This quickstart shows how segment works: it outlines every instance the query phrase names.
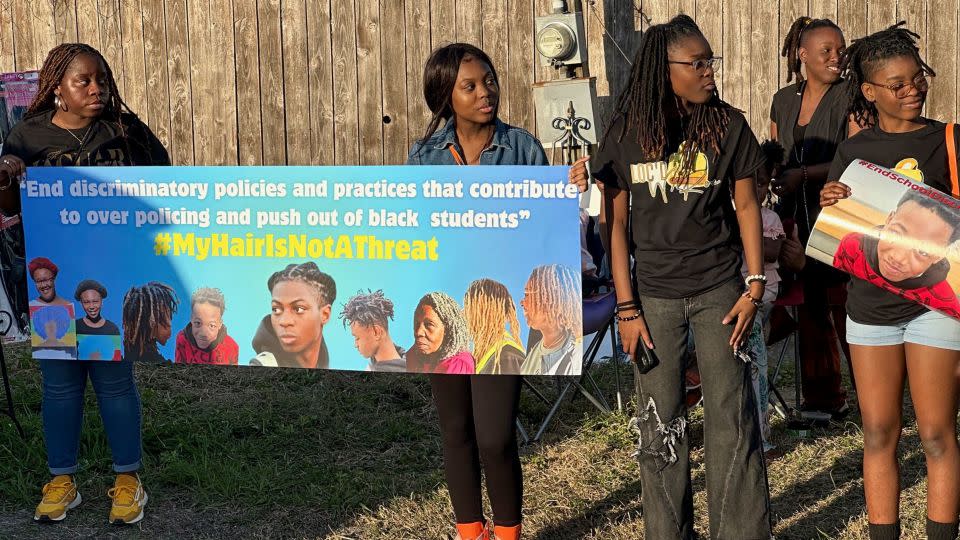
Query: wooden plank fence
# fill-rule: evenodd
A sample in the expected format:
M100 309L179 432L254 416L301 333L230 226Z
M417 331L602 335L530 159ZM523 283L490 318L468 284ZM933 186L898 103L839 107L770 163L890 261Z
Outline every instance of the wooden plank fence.
M534 131L533 82L551 79L551 69L540 67L533 45L534 16L548 12L551 0L0 0L0 71L38 69L50 48L61 42L84 41L101 50L114 70L123 99L147 122L167 146L176 164L402 164L410 144L421 135L429 116L422 98L422 69L430 50L455 40L475 43L490 54L501 77L503 119ZM641 31L682 11L698 20L716 53L724 57L718 84L725 99L745 111L759 138L767 136L770 98L785 78L785 65L778 52L786 31L798 15L833 18L844 29L848 41L901 20L923 36L922 50L938 74L929 101L928 114L939 119L955 119L958 111L958 0L571 0L584 11L589 45L589 70L597 79L601 126L625 84Z

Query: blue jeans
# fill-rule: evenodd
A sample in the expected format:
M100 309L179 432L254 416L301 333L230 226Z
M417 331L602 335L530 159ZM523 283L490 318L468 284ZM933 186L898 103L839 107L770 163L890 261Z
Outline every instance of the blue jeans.
M694 333L703 393L705 466L710 537L714 539L766 540L771 537L769 497L757 407L751 381L750 366L735 356L729 344L733 326L720 323L740 297L742 286L738 278L697 296L677 299L662 299L640 295L646 322L660 363L646 374L636 374L635 381L639 410L633 426L638 436L638 452L643 500L646 538L661 540L689 540L693 538L693 504L684 387L684 373L689 333Z
M101 416L113 457L113 469L116 473L137 471L141 465L141 402L133 374L133 362L40 360L43 383L42 412L44 435L47 449L49 469L52 475L73 474L78 470L78 453L84 409L84 396L88 375L92 382L98 401Z

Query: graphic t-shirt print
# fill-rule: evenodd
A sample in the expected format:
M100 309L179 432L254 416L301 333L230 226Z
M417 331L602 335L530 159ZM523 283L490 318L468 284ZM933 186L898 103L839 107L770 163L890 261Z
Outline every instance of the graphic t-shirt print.
M709 178L709 162L707 156L700 151L696 154L691 172L686 178L679 178L678 174L682 167L682 159L685 142L666 161L631 164L630 168L632 184L647 183L651 197L656 198L659 193L664 203L668 203L668 192L676 191L682 194L684 201L687 201L690 193L701 194L712 185L720 184L719 180L711 182Z
M899 161L896 165L893 170L899 174L917 182L922 183L924 182L924 177L923 173L919 168L918 160L914 158L906 158Z

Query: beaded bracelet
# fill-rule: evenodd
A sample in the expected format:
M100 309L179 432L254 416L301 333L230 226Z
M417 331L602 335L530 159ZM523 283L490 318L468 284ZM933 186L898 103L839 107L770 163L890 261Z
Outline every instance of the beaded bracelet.
M620 317L618 314L617 319L617 320L621 322L626 322L638 319L642 316L642 313L638 312L637 314L631 316L625 317Z

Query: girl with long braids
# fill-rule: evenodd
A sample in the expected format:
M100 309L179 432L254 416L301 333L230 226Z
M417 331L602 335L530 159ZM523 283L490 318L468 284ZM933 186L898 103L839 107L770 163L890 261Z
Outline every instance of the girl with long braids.
M620 334L625 352L635 359L643 346L654 349L660 363L645 373L635 373L639 413L633 424L639 435L638 455L643 491L646 539L694 538L692 496L683 376L688 336L693 331L702 381L710 538L769 538L771 533L768 489L750 366L740 358L764 292L760 212L753 174L765 163L761 150L742 113L718 98L714 76L718 61L704 35L692 19L681 14L666 23L652 26L644 33L627 86L593 162L593 176L603 182ZM578 164L570 169L571 180L578 181L587 175L586 167ZM741 250L749 271L746 281L740 277ZM630 243L636 246L631 263Z
M528 325L534 338L527 341L531 344L521 369L522 375L574 375L581 361L582 327L582 297L577 286L578 277L570 268L555 264L536 267L532 272L525 286L524 296L521 302Z
M457 524L458 537L463 540L489 537L488 524L483 515L481 487L481 462L493 511L493 535L502 540L519 538L522 518L522 476L514 427L519 401L521 378L515 375L481 376L456 376L432 374L431 385L440 423L444 453L444 466ZM498 118L499 82L497 73L488 55L473 45L455 43L435 50L427 61L424 71L424 98L432 114L423 137L413 145L408 156L408 165L548 165L545 153L538 140L524 130L504 123ZM415 346L407 358L410 367L411 353L416 356Z
M960 363L960 322L854 276L849 284L847 332L863 425L864 449L864 487L871 540L900 538L898 446L901 433L904 382L908 382L927 465L927 537L936 540L957 538L960 507L960 454L957 437L958 383L955 373ZM850 188L837 180L852 161L861 159L896 170L939 191L957 197L955 178L951 179L950 147L956 150L955 134L944 123L921 116L934 71L920 57L915 35L899 24L855 41L845 53L842 69L850 83L851 115L869 128L841 143L820 197L821 206L829 206L851 195ZM906 270L944 255L919 250L885 250L875 235L863 235L859 246L874 269L882 258L888 267ZM911 211L913 224L938 223L935 212L920 205L908 203L897 212ZM895 286L910 290L919 279L911 273ZM905 230L899 223L902 235L923 235L923 229Z
M848 113L850 84L840 76L840 57L847 46L841 29L831 20L800 17L792 25L784 41L782 54L787 60L787 82L797 79L778 91L773 98L771 109L771 139L777 140L786 150L785 170L772 183L773 192L781 198L781 216L795 220L799 239L805 245L819 213L818 197L839 143L860 130ZM846 316L843 305L847 275L807 256L799 276L803 284L804 302L797 308L803 403L801 408L829 413L839 418L847 413L846 393L842 385L841 360L838 339L848 359L849 351L843 332Z
M4 156L0 156L0 208L9 215L20 211L18 180L27 166L170 165L168 154L149 128L141 122L122 100L110 66L97 50L85 44L61 44L50 51L39 73L39 89L24 119L15 126L3 145ZM83 408L83 395L88 376L93 383L114 461L113 470L119 474L111 492L112 502L110 521L116 523L133 523L141 519L147 498L136 472L140 467L140 403L130 357L120 362L74 362L41 359L40 366L43 379L43 421L49 468L54 478L43 487L43 497L35 512L35 520L59 521L82 501L72 476L78 471L77 454Z
M477 374L519 374L524 355L519 336L519 322L514 302L507 288L501 283L488 279L480 279L471 283L467 290L464 300L464 312L472 339Z

